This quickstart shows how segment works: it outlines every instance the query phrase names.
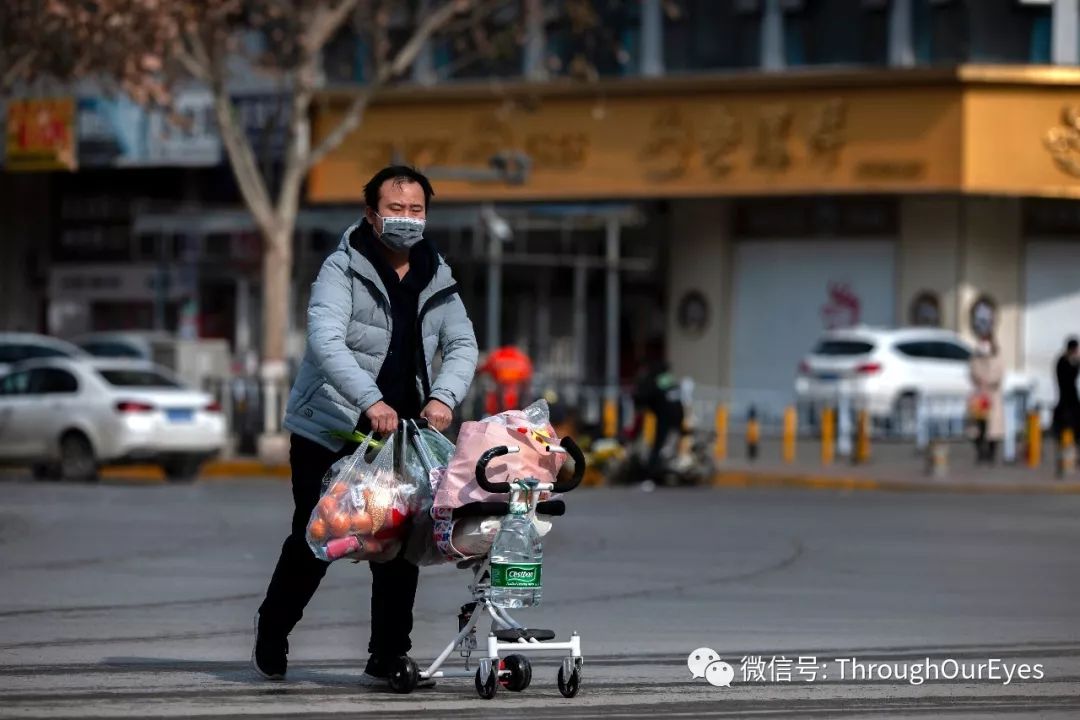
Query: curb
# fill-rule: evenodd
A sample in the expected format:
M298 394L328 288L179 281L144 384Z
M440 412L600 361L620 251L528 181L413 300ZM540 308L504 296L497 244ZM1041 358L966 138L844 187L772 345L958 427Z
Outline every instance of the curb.
M760 471L729 471L715 474L709 484L714 488L789 488L811 490L907 492L925 492L971 494L1080 494L1080 482L1072 481L1051 484L1046 482L1030 483L970 482L942 480L938 481L876 479L864 477L847 477Z
M1080 494L1080 481L1039 482L982 482L937 480L898 480L853 476L848 477L761 470L731 470L716 473L709 483L710 487L728 489L771 489L782 488L808 490L883 492L922 492L972 494L1044 494L1055 495ZM291 475L290 466L281 464L265 464L256 460L229 460L206 463L197 481L208 481L259 478L288 479ZM136 484L164 484L166 480L163 471L157 466L113 466L102 468L101 477L105 480ZM583 486L594 487L608 487L604 478L597 473L587 476Z
M226 460L208 462L202 468L197 481L263 477L268 477L288 479L291 475L291 468L285 464L266 464L256 460ZM137 483L162 483L167 482L164 473L160 467L152 465L132 465L128 466L108 466L101 468L100 475L102 479L123 481Z

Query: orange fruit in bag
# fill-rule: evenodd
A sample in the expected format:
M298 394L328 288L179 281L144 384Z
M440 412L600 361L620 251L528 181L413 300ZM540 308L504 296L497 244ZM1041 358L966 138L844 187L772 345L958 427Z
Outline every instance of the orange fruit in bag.
M308 530L311 539L319 542L323 541L327 538L329 530L327 522L320 517L316 517L309 523Z
M338 511L338 498L328 494L322 497L318 503L319 512L323 519L330 521Z
M351 515L351 522L350 529L353 534L367 535L371 533L373 526L373 521L371 516L367 512L357 511Z
M343 482L339 481L332 484L327 491L327 495L337 498L342 498L348 493L349 489L348 485Z
M348 513L342 512L337 512L329 519L329 527L331 535L335 537L344 537L350 533L351 525L351 517Z

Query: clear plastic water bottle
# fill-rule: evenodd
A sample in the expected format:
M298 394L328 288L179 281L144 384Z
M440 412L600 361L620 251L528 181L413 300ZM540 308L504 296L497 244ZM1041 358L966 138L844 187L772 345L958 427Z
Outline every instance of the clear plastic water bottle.
M540 537L528 513L526 504L522 499L520 490L511 495L510 513L504 517L490 551L491 600L495 606L511 609L540 605L542 594L541 572L542 568L542 546Z

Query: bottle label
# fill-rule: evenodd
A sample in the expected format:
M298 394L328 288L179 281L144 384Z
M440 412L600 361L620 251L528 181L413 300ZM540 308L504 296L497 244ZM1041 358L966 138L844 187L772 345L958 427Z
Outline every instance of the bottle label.
M541 563L514 563L500 564L492 563L490 567L492 587L507 588L541 588Z

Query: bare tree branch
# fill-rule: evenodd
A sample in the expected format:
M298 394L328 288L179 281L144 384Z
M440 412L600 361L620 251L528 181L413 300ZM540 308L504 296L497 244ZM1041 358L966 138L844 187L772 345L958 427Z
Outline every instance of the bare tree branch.
M322 5L316 9L316 13L309 30L300 41L309 55L316 55L338 31L359 4L359 0L340 0L337 5L327 10L321 10Z
M338 123L311 152L304 165L305 174L335 148L360 125L366 108L374 94L389 82L406 71L412 64L430 38L456 16L473 6L473 0L450 0L432 13L419 24L413 34L389 64L382 65L377 71L374 79L357 93Z

